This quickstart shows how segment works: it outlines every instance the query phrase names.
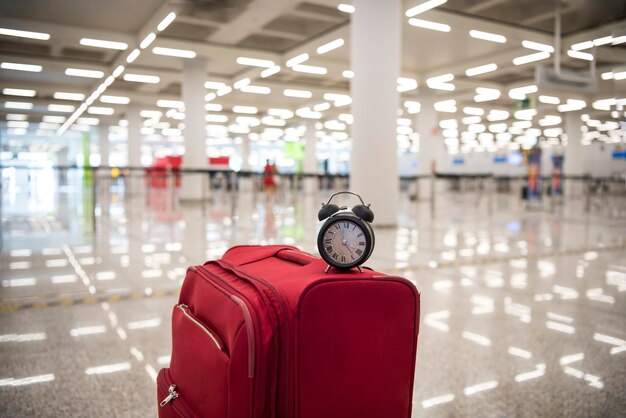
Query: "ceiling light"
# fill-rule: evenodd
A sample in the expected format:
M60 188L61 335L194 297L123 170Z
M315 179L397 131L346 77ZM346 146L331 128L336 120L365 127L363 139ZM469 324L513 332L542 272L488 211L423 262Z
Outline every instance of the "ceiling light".
M449 25L444 24L415 18L409 19L409 24L413 26L437 31L446 32L450 32L451 28Z
M613 75L613 79L616 80L622 80L626 78L626 71L623 71L619 72L614 72Z
M427 84L435 84L449 82L453 80L454 80L454 75L450 73L442 75L441 75L428 78L427 80Z
M289 89L285 89L283 92L284 95L288 97L303 98L311 98L313 94L311 93L313 92L305 90Z
M326 75L328 71L327 70L326 68L317 66L305 65L295 65L291 68L295 71L304 73L322 75Z
M60 123L40 122L38 125L38 129L47 130L55 130L59 128L61 126Z
M157 26L157 30L160 32L164 30L174 21L176 17L176 13L172 12L170 12Z
M573 50L578 51L591 48L594 46L593 41L585 41L583 42L577 43L572 45L571 48Z
M462 123L468 125L473 124L477 124L481 122L481 117L479 116L470 116L462 118Z
M158 107L171 108L181 109L184 108L184 101L159 99L156 103Z
M88 38L81 38L79 42L81 45L86 46L109 49L120 50L125 50L128 48L128 44L121 42L103 40Z
M161 111L153 110L149 110L145 109L147 110L141 110L140 112L140 116L144 118L159 118L162 116L162 112Z
M550 58L550 53L549 53L545 51L544 51L536 53L522 56L514 58L513 60L513 64L516 65L521 65L545 59Z
M478 39L494 42L499 43L506 43L507 39L505 36L497 34L475 30L471 30L469 33L471 37Z
M409 9L404 13L408 17L412 17L439 6L447 2L447 0L430 0Z
M7 127L12 128L28 128L29 124L29 122L25 121L8 121L6 124Z
M416 79L405 77L398 77L397 80L397 91L400 92L404 92L416 89L418 87L418 83Z
M456 100L452 99L448 99L450 100L446 100L435 102L434 105L435 110L441 112L446 112L453 113L457 111L456 104Z
M44 115L42 118L43 122L50 123L54 123L59 124L65 122L66 118L63 116Z
M349 13L351 14L355 12L355 7L351 5L342 3L338 5L338 10L343 11L341 12Z
M233 88L238 89L242 88L242 87L247 85L251 82L250 78L244 78L237 81L233 84Z
M600 46L612 43L613 38L610 34L609 36L607 36L599 38L593 40L593 45L596 46Z
M345 78L351 79L354 78L354 72L350 70L345 70L342 72L342 76Z
M541 51L552 53L555 51L553 46L541 43L525 40L522 41L522 46L526 48Z
M160 82L160 78L157 76L148 75L134 74L127 73L123 77L124 80L132 82L139 82L144 83L155 84Z
M492 110L491 110L487 116L487 120L491 122L498 121L502 121L508 119L510 115L508 111L502 110L494 109Z
M317 112L321 112L330 109L331 105L327 102L323 102L313 106L313 110Z
M57 112L70 113L74 111L75 110L75 106L71 105L51 104L49 104L47 108L48 111Z
M593 54L588 53L579 51L569 50L568 49L567 53L570 57L589 61L593 61L594 57Z
M623 35L612 39L611 43L613 46L618 45L622 43L626 42L626 35ZM574 49L573 47L572 49Z
M140 48L143 49L144 49L150 45L156 38L156 35L153 31L146 36L140 44Z
M292 58L285 62L287 67L292 67L296 65L300 64L308 60L309 58L309 54L307 53L303 53Z
M104 103L115 104L126 104L130 103L130 98L125 96L120 96L104 95L100 97L100 101Z
M207 81L204 83L204 87L208 89L214 89L216 90L225 87L226 85L225 83L213 81Z
M510 89L508 94L510 98L517 100L523 100L525 99L527 94L529 94L534 93L538 91L538 89L536 85L528 85L530 86L526 86Z
M125 68L123 65L118 65L114 71L113 70L112 77L115 78L116 78L120 76L123 72Z
M269 108L267 111L268 115L274 116L277 117L284 119L288 119L293 117L295 115L294 114L291 110L278 108Z
M42 40L46 40L50 39L50 34L46 33L27 31L19 30L4 28L0 28L0 35L10 36L17 37L32 39Z
M127 63L129 63L129 64L135 61L138 56L140 55L141 51L140 49L134 49L128 56L126 59Z
M601 76L602 80L609 80L613 79L613 72L609 71L609 72L602 73Z
M335 49L340 47L344 45L344 39L340 38L325 44L317 48L317 53L320 54L324 54Z
M73 68L68 68L65 70L65 74L69 76L72 76L88 78L93 78L98 79L103 78L104 74L102 71L93 70L89 70Z
M24 114L7 114L6 117L7 120L24 121L28 119L28 116Z
M260 59L245 57L238 57L236 60L237 64L257 67L268 68L275 66L275 65L274 61L268 60Z
M222 111L223 107L222 105L213 103L207 103L205 106L205 110L210 111Z
M490 72L497 70L498 66L494 63L490 63L492 64L488 64L476 67L470 68L465 71L465 74L469 77L478 75Z
M218 97L217 96L215 93L207 93L209 94L205 95L205 101L211 101Z
M97 107L93 106L95 107L90 107L86 110L89 114L100 115L113 115L115 111L113 108L109 107Z
M280 72L281 68L280 66L276 65L275 66L268 68L262 71L260 75L261 75L262 78L266 78L279 72Z
M420 112L421 110L421 103L416 101L406 101L402 104L406 107L409 114L415 114Z
M11 109L21 109L28 110L33 108L33 104L32 103L24 102L18 102L8 101L4 103L4 108Z
M258 113L258 109L256 107L250 106L233 106L232 110L236 113L249 114L254 114Z
M221 88L216 91L217 96L223 96L232 92L232 87L225 85L225 86Z
M3 62L1 63L0 64L0 68L2 69L22 71L33 72L41 72L42 70L42 66L40 65L36 65L24 64L7 62Z
M11 135L24 135L27 133L27 129L23 128L12 128L7 130L7 133Z
M152 50L153 53L159 55L176 57L183 58L191 59L196 57L196 52L189 50L170 48L158 47L154 47Z
M454 91L455 89L455 85L450 83L430 83L432 84L428 84L428 87L432 89L442 90L447 91Z
M35 90L22 89L10 88L5 88L1 91L4 95L8 95L26 97L33 97L37 94Z
M538 98L539 102L543 103L548 104L558 105L560 103L560 99L559 98L554 96L540 95Z
M465 114L474 115L480 116L484 114L484 110L482 108L470 107L465 107L464 106L463 111Z
M536 109L529 108L531 109L525 109L516 111L514 114L515 119L522 120L532 120L537 113Z
M268 87L264 86L260 86L246 85L241 88L241 91L246 93L261 94L269 94L272 90Z

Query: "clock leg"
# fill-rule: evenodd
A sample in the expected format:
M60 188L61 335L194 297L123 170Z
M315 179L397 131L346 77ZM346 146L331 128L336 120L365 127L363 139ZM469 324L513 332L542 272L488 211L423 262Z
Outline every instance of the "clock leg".
M328 265L325 270L325 273L329 273L327 272L332 268L330 267L332 266Z
M358 271L361 273L363 273L363 271L361 267L359 266L357 266Z

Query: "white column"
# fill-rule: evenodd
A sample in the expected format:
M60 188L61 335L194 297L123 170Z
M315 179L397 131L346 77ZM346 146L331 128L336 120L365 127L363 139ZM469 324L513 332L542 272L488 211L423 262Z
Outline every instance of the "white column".
M583 190L583 182L579 180L575 180L567 179L568 176L581 176L586 174L585 159L585 151L584 147L581 143L581 133L582 121L580 112L567 112L564 116L564 126L567 137L567 144L565 148L563 173L566 178L564 180L564 187L565 196L572 196L581 195Z
M98 127L99 145L100 162L100 166L109 166L109 157L110 153L109 140L109 131L110 125L102 123L100 123Z
M396 226L396 217L399 183L397 164L397 148L396 137L397 111L400 97L397 91L397 78L400 74L401 54L402 0L355 0L353 3L356 9L351 21L351 64L355 75L351 82L352 106L354 121L352 127L353 149L352 153L350 182L352 191L361 194L366 203L372 203L372 208L376 215L374 223L378 226Z
M417 176L433 176L433 170L440 171L445 151L443 139L438 124L438 115L434 107L435 98L428 95L420 96L421 109L417 116L417 130L419 134L420 142L418 157L418 165ZM419 199L431 199L434 192L435 192L433 178L418 179L418 195Z
M316 150L317 142L315 120L307 120L306 125L306 130L304 138L305 142L304 151L303 174L310 174L317 173L317 163ZM316 177L305 177L303 180L303 188L305 193L314 193L317 189L318 181Z
M127 107L128 132L127 141L128 153L127 166L135 168L142 166L141 161L141 157L142 135L141 136L142 120L140 114L140 107L135 105L131 105ZM125 183L127 188L127 193L132 194L139 193L143 187L143 173L133 169L130 173L129 181Z
M241 171L249 172L251 169L249 162L251 146L251 141L248 134L242 137L241 152L241 156L242 160ZM244 176L239 176L239 190L242 192L249 192L253 190L253 177L246 175Z
M205 119L204 84L206 80L206 60L202 58L197 58L192 60L185 60L183 67L182 92L182 97L185 107L185 125L184 134L185 154L183 158L183 169L204 169L208 168L206 145ZM181 200L200 200L205 196L207 191L203 191L203 179L207 175L183 173L182 179Z

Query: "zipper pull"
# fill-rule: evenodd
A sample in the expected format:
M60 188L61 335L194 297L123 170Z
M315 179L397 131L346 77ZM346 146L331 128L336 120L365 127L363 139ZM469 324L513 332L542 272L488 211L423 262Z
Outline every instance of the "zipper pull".
M163 407L165 406L173 400L177 398L178 398L179 394L176 391L176 385L172 384L168 389L169 394L168 395L164 400L160 402L160 406Z

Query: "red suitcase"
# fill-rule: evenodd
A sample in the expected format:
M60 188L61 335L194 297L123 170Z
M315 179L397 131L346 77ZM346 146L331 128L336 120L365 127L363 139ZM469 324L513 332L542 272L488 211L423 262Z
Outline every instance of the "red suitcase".
M290 246L238 246L227 251L223 258L189 269L181 291L179 303L173 310L173 348L170 367L160 371L157 382L159 417L260 418L405 418L411 416L413 383L419 320L419 295L413 284L402 278L389 276L370 270L341 272L332 269L326 274L324 261Z

